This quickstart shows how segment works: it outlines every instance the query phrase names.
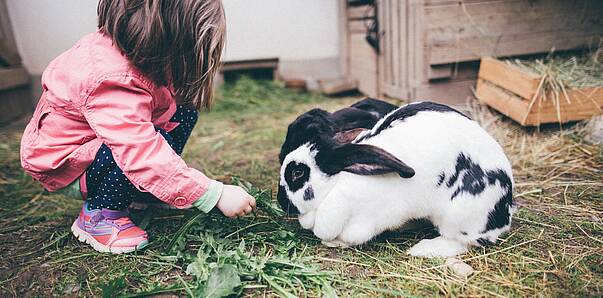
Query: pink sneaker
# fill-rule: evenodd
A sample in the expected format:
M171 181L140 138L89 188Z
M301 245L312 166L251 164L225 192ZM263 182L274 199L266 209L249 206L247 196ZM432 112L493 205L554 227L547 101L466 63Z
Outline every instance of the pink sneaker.
M126 253L142 249L149 243L147 233L135 225L128 216L129 214L128 210L118 211L105 209L99 210L88 210L88 202L85 202L78 217L72 225L71 229L74 235L82 242L90 244L96 250L100 252L108 252L116 254Z

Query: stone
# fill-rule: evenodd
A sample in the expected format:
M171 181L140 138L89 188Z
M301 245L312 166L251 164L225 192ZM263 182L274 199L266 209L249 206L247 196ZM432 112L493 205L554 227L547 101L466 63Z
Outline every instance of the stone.
M599 115L592 118L587 125L587 134L586 139L590 142L595 144L599 144L603 145L603 115Z
M469 265L465 263L461 260L456 258L447 258L445 264L454 274L462 278L466 278L473 273L474 273L474 269Z

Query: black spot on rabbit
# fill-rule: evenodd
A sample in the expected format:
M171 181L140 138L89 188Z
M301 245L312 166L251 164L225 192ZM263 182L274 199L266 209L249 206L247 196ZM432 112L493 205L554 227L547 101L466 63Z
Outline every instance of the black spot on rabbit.
M504 170L500 169L490 170L484 171L480 165L472 161L470 157L463 153L460 153L456 162L455 171L445 184L450 188L454 186L459 179L461 179L458 186L451 196L451 200L462 193L468 193L472 195L477 195L483 192L487 185L495 185L497 182L502 189L503 193L501 197L488 216L488 221L484 232L504 227L509 224L511 215L510 210L513 206L512 187L512 181L510 177Z
M484 231L487 231L504 227L510 223L511 214L510 213L510 209L514 206L513 197L513 189L512 180L506 172L500 169L487 172L488 183L492 185L498 182L505 192L501 198L494 207L494 209L489 213L487 225Z
M449 179L447 183L447 187L452 187L463 173L463 176L460 184L451 197L453 200L459 193L465 192L474 195L481 193L486 188L485 174L480 165L475 163L468 157L464 153L460 153L457 159L455 167L455 172Z
M484 247L493 245L494 243L491 241L485 238L479 238L476 240L479 245Z
M290 191L294 192L302 188L305 183L308 182L310 175L310 168L305 164L291 161L285 169L285 179Z
M308 186L304 192L303 200L308 201L314 199L314 192L312 187L310 186Z
M506 173L506 172L500 169L484 171L480 165L472 161L473 160L464 153L460 153L456 160L455 172L451 175L446 184L449 188L453 187L460 177L462 176L460 184L451 196L451 200L462 193L468 193L472 195L477 195L484 191L486 184L493 185L498 181L500 185L506 192L511 192L512 185L510 177Z
M441 186L442 185L444 181L446 176L445 177L445 172L444 174L443 172L438 175L438 179L436 184L437 186Z

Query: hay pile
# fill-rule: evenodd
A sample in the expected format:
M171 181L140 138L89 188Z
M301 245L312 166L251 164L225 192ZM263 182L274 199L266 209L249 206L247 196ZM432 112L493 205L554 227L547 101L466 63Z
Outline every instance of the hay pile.
M545 83L542 88L553 90L557 90L573 88L603 87L603 49L600 48L596 50L587 52L580 55L556 54L553 52L543 59L510 59L505 61L510 64L516 66L524 70L535 74L545 78Z

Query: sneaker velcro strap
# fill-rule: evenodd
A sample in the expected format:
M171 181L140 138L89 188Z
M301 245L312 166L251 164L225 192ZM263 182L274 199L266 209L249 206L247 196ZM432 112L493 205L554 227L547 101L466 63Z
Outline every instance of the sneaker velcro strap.
M101 213L104 218L111 219L116 219L126 217L130 214L129 213L128 209L120 210L116 210L102 209Z

